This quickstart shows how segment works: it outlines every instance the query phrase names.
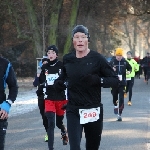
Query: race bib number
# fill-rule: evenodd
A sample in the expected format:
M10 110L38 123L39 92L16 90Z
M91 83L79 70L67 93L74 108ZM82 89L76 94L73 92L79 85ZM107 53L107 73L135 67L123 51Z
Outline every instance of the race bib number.
M46 75L47 84L49 85L53 85L55 80L59 77L58 73L54 74L50 74Z
M126 80L131 80L131 78L126 78Z
M85 124L89 122L94 122L98 120L99 118L100 111L100 107L96 107L98 108L84 109L79 109L80 119L80 124Z
M122 75L118 75L120 81L122 81Z

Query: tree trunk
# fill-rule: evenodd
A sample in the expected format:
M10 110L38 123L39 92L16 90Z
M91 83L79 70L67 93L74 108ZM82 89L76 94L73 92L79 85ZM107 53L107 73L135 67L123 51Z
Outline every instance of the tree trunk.
M129 32L127 21L128 20L124 20L124 25L126 34L128 38L128 43L127 43L129 47L129 48L132 52L133 47L132 49L132 43L131 38Z
M38 57L42 57L43 54L42 49L42 45L41 40L42 42L39 28L37 21L37 18L35 13L33 5L32 0L24 0L25 5L26 4L28 16L29 21L31 30L33 34L33 40L35 47L34 53L35 51L38 55Z
M133 48L132 53L134 57L135 55L137 43L137 33L138 35L137 30L137 18L135 18L134 23L134 30L133 37L134 35L133 39L134 37L133 42Z
M69 34L68 34L64 48L63 53L64 54L68 53L71 47L71 40L72 42L71 35L71 31L76 22L77 19L77 15L79 6L80 0L73 0L72 8L69 24L69 29L72 29L70 30L69 30Z
M14 7L12 3L11 4L9 0L7 0L6 2L5 0L7 7L8 5L8 10L11 20L9 20L17 26L15 26L16 28L17 34L17 38L31 40L31 37L28 36L24 34L22 34L21 29L21 27L18 20L19 20L19 16L17 12L16 13L16 9L14 9Z
M57 45L57 41L58 31L57 33L58 29L59 17L61 10L60 12L63 2L63 0L54 0L53 3L53 7L51 12L50 23L50 28L48 38L48 44L51 45Z

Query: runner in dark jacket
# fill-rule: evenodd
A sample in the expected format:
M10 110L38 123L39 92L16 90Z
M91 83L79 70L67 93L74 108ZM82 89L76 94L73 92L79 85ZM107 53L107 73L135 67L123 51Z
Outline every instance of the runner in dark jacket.
M147 82L147 77L146 79L148 71L150 71L150 53L148 52L147 51L147 56L146 56L143 58L141 63L142 63L143 70L144 72L145 82Z
M18 92L18 87L16 77L13 68L11 64L7 59L0 57L0 70L1 68L0 75L0 150L4 150L5 140L6 130L8 125L7 120L8 116L11 106L11 105L16 99ZM6 83L8 86L8 91L9 89L8 98L5 93Z
M56 115L56 125L60 130L61 128L61 132L63 143L63 145L66 145L68 141L67 132L64 125L63 124L63 120L65 112L62 108L67 102L64 89L64 90L60 92L56 91L53 85L54 81L58 78L62 71L63 66L62 62L57 59L58 54L58 50L56 46L54 45L52 45L48 47L47 52L48 58L47 62L49 63L44 64L41 69L42 69L39 79L40 86L38 89L37 94L38 96L43 95L43 91L45 95L45 114L48 120L48 127L47 131L48 135L48 144L49 150L53 150L54 138L55 117L55 113Z
M130 65L123 57L123 49L119 48L117 48L116 51L115 56L116 54L116 58L111 61L110 64L118 76L120 81L119 85L118 87L114 87L112 88L113 102L115 108L114 109L114 113L117 114L118 114L117 119L118 121L122 121L121 115L124 108L124 95L126 83L126 74L130 74L131 70L132 72L132 67ZM117 105L117 101L119 102L119 106ZM119 101L118 98L118 93L119 95Z
M38 106L40 111L41 117L42 115L42 120L44 128L45 128L46 134L44 138L45 142L48 142L48 134L47 136L48 122L47 117L45 115L45 107L44 98L44 94L40 95L38 97ZM38 68L38 69L33 82L34 87L35 87L39 88L40 86L39 81L39 77L41 72L41 68ZM42 61L43 63L43 60ZM42 68L42 65L41 66Z
M72 33L73 43L75 49L76 50L68 54L63 57L63 62L64 66L63 71L60 77L56 80L54 85L57 90L63 90L65 80L67 80L67 93L68 98L67 111L67 127L69 139L70 146L70 150L80 150L80 143L82 136L82 131L84 127L84 129L86 140L86 150L98 150L100 145L101 136L103 125L103 106L101 102L101 87L103 86L107 87L114 86L118 86L118 79L115 73L106 60L102 55L88 48L89 37L88 29L82 25L79 25L74 28Z

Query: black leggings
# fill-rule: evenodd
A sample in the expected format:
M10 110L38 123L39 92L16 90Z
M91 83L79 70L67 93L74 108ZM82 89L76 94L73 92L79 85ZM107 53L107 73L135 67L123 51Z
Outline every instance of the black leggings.
M126 91L127 94L129 91L129 101L131 101L132 95L132 90L134 83L134 77L132 77L131 80L127 80Z
M41 117L42 115L43 125L44 127L46 132L47 132L48 124L48 120L46 116L45 115L45 111L44 98L45 97L41 96L39 97L38 98L38 106L40 111Z
M53 150L54 139L54 135L55 121L55 113L53 112L46 112L45 114L48 120L48 131L47 129L48 137L48 144L49 150ZM60 130L61 128L61 133L66 133L66 132L65 128L63 124L63 120L64 116L60 116L56 115L56 125Z
M146 80L146 76L148 71L148 67L143 67L144 75L145 80Z
M84 124L80 124L80 116L75 113L71 111L67 111L66 115L67 117L67 127L69 139L70 146L70 150L80 150L80 142L81 142L83 127L84 129L86 141L86 150L98 150L100 145L102 131L103 125L103 121L99 119L98 121L88 123L83 125Z
M119 112L120 116L121 115L124 108L124 92L125 86L123 85L118 86L120 87L114 88L115 87L112 88L113 102L113 103L116 107L117 105L116 101L119 100ZM118 98L118 93L119 95L119 99Z
M0 120L0 150L4 150L5 142L6 131L8 124L7 120Z

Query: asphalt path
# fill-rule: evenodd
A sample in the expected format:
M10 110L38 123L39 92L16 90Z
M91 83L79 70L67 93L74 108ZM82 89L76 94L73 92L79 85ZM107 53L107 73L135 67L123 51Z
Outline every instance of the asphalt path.
M99 150L150 150L150 81L148 86L143 82L143 78L139 79L135 79L135 83L133 89L132 107L127 105L128 98L125 99L125 107L122 116L123 121L121 122L116 121L116 115L114 115L113 110L112 96L109 89L102 89L102 102L104 106L104 124L101 143ZM9 118L9 124L6 137L6 143L5 150L48 150L47 144L44 140L45 132L42 123L41 117L37 108L31 112ZM69 143L67 146L63 146L61 140L60 131L56 126L55 130L55 134L54 149L57 150L69 150ZM85 150L85 139L83 133L83 137L81 143L81 150ZM66 117L63 122L66 124Z

